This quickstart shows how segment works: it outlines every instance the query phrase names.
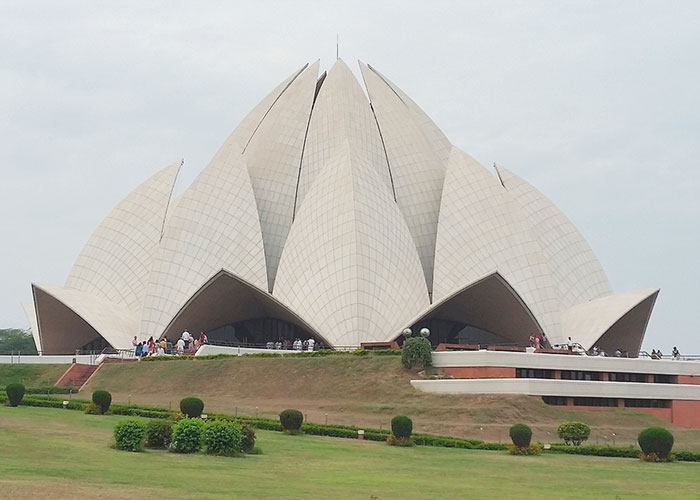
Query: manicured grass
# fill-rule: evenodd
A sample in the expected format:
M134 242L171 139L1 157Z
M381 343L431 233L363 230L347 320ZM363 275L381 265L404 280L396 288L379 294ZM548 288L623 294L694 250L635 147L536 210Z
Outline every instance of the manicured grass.
M27 387L36 387L53 386L63 373L67 370L70 365L66 364L0 364L0 388L12 383L22 383Z
M535 457L514 457L501 452L472 451L424 447L396 448L377 443L308 436L290 436L274 432L258 431L258 444L265 453L241 458L220 458L201 455L182 456L154 450L136 454L110 449L113 425L123 417L86 415L78 412L55 409L0 406L0 497L11 498L34 496L42 498L226 498L411 499L440 498L636 498L697 498L700 470L700 464L688 463L652 464L634 460L547 454Z

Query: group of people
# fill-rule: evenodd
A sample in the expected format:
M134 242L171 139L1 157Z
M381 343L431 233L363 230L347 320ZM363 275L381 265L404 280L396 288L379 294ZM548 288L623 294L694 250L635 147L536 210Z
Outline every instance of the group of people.
M312 338L303 341L297 337L293 342L290 339L274 341L270 341L266 343L266 348L269 349L285 350L306 351L314 351L317 345L315 340Z
M190 352L194 353L198 350L200 346L207 343L207 335L202 331L197 339L185 329L178 341L174 344L165 336L161 339L156 341L152 336L146 341L138 341L137 335L133 337L132 343L134 350L134 355L138 357L172 355L176 354L181 355Z
M650 356L652 360L659 360L663 359L663 354L660 349L653 349ZM672 360L680 360L681 356L680 352L676 346L674 346L672 350Z
M536 349L544 348L551 349L552 347L544 332L541 333L537 332L529 336L530 346Z
M608 353L598 346L595 346L587 353L591 356L597 356L606 357L610 355ZM628 353L619 348L614 351L614 357L628 357Z

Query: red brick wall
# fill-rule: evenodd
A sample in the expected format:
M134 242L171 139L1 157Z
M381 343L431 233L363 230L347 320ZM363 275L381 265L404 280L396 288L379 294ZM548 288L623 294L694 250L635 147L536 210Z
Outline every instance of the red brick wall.
M684 400L672 400L671 407L673 414L673 423L679 426L693 428L700 428L700 401Z
M693 384L697 385L700 384L700 376L681 375L677 375L677 383L680 384Z

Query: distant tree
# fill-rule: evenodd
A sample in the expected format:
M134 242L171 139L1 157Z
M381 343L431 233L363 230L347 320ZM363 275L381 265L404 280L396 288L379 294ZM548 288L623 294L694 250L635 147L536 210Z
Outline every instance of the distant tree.
M37 353L33 338L30 332L22 329L10 328L5 329L0 329L0 353L7 353L19 351L24 354L31 355Z

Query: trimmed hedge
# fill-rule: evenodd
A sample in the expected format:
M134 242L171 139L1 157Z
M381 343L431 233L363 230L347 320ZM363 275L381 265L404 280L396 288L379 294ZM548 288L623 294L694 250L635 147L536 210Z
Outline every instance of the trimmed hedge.
M256 439L256 435L254 430L252 426L248 424L242 424L241 427L242 440L241 441L241 448L243 452L248 453L252 452L255 446Z
M432 347L430 342L427 338L421 337L412 337L405 340L401 350L401 362L404 368L408 369L412 369L415 367L422 369L432 366Z
M590 434L591 429L587 424L580 422L562 422L557 428L557 433L560 439L561 439L568 445L578 446L583 442L587 440Z
M409 438L412 433L412 421L408 416L399 415L392 418L391 423L392 434L397 438Z
M52 394L71 394L69 393L77 394L79 390L78 388L69 386L45 386L41 387L25 387L25 394L28 395L41 394L45 395ZM0 387L0 391L4 391L7 389L4 387Z
M92 393L92 401L99 409L102 414L107 413L111 404L112 398L111 394L105 390L97 390Z
M148 421L146 428L146 446L150 448L163 449L168 448L172 440L173 427L171 422L157 419Z
M677 451L673 453L676 457L676 460L680 461L691 462L700 462L700 452L690 451Z
M286 409L281 412L279 416L280 422L283 428L286 433L294 433L298 432L302 425L303 421L303 414L299 410L293 409Z
M201 439L204 423L201 419L193 418L191 419L184 419L176 423L173 429L172 437L172 441L170 446L170 450L176 453L194 453L199 451L201 447Z
M180 409L183 414L190 418L196 418L200 417L202 413L204 408L204 404L202 400L198 398L194 397L188 397L180 400Z
M627 458L639 458L641 451L633 447L620 447L592 445L571 446L559 443L555 443L551 445L551 451L554 452L579 455L602 456L608 457Z
M133 419L129 419L118 422L114 429L114 435L117 448L121 450L137 452L142 450L142 444L146 436L146 426L140 421Z
M674 438L671 432L664 428L660 427L652 427L642 430L638 437L638 442L644 454L648 455L653 454L662 459L666 459L670 453L674 443Z
M215 420L206 423L202 435L202 443L204 447L205 453L214 455L231 456L235 455L243 451L242 443L243 437L241 427L233 423L221 420Z
M510 428L509 433L510 437L514 445L519 448L528 448L531 443L532 432L529 426L522 424L515 424Z
M24 396L25 392L25 388L23 384L17 383L8 384L5 390L10 406L14 407L18 406L21 402Z

